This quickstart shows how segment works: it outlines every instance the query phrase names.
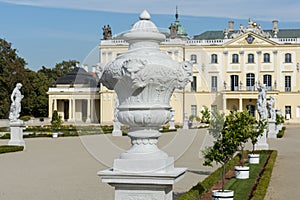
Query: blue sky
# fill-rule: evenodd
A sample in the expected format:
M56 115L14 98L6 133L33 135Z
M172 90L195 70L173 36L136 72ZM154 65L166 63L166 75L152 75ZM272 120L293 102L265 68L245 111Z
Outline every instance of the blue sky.
M132 24L138 20L139 13L145 9L149 11L152 16L152 20L159 28L167 28L174 20L175 8L178 4L180 16L179 19L187 31L190 37L207 30L222 30L226 27L229 20L234 20L236 28L241 23L246 25L249 17L261 24L264 29L270 29L272 25L271 21L275 19L279 20L279 28L300 28L300 1L292 0L281 1L277 0L266 0L262 1L254 0L250 1L246 0L231 0L230 2L221 0L200 1L198 0L155 0L151 1L129 0L50 0L0 0L0 37L12 43L14 48L18 49L18 54L26 60L28 64L27 67L34 70L38 70L41 66L52 67L57 63L63 60L75 59L82 63L80 64L97 62L98 56L98 51L97 47L102 37L102 27L108 24L112 27L113 35L128 30Z

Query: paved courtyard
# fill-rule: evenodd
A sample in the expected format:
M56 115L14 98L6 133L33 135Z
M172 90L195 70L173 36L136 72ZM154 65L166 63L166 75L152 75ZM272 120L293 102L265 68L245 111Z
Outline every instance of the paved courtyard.
M51 139L53 138L41 138L25 139L26 143L26 150L22 152L4 154L0 155L0 199L4 200L74 200L112 200L114 189L110 186L101 182L100 178L96 175L98 171L106 169L112 166L113 160L130 147L130 141L128 137L113 137L110 135L93 135L95 136L74 137ZM159 142L160 148L176 159L175 167L187 167L188 171L183 179L174 186L175 195L176 194L186 191L199 181L204 179L213 169L209 167L202 167L203 159L202 161L201 150L212 142L205 129L191 130L185 131L181 130L175 133L164 133ZM285 137L281 139L269 139L270 149L279 149L279 153L276 163L266 199L274 200L283 199L297 199L300 194L298 187L300 160L298 156L300 152L300 126L292 125L288 125ZM0 140L0 145L7 144L8 140Z

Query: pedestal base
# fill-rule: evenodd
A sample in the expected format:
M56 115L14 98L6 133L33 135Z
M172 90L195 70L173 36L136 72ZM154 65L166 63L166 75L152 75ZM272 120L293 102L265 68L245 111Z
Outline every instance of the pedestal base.
M176 128L175 127L175 123L172 119L169 123L170 123L169 130L175 130Z
M25 141L23 139L23 121L21 120L16 120L18 121L13 121L9 123L10 129L10 139L8 143L8 145L24 146L25 148Z
M116 121L113 122L113 127L112 136L122 136L122 131L119 129L121 129L121 125L120 122Z
M107 183L114 187L115 187L115 200L141 200L139 199L148 200L173 200L173 184L183 178L186 168L176 168L168 172L146 173L126 173L115 171L112 169L110 169L98 172L98 174L101 178L103 183Z
M276 128L275 121L269 121L268 126L268 138L277 138Z
M267 133L267 129L264 129L264 131L263 135L258 138L258 141L256 145L255 143L255 149L258 150L267 150L269 149L269 145L267 143L267 139L266 135Z

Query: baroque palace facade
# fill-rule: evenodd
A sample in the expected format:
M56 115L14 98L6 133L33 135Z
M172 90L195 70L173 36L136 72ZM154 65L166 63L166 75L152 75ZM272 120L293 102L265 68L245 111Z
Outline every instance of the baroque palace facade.
M230 21L224 30L216 31L207 31L190 39L185 30L179 22L177 13L175 14L176 20L169 28L169 32L164 34L168 37L160 46L161 50L177 61L190 61L193 65L193 82L188 85L184 90L179 90L175 91L171 99L171 105L175 112L175 122L182 123L184 114L200 116L200 112L205 106L210 110L217 109L226 113L232 110L241 111L247 109L255 116L259 116L256 111L257 93L257 84L266 84L268 100L271 95L275 100L275 108L282 111L282 114L291 122L300 122L300 29L280 29L276 20L272 22L274 27L270 30L263 30L261 26L250 19L246 26L241 25L236 29L234 29L234 22ZM85 103L84 107L94 105L94 107L88 107L87 119L92 118L101 123L112 123L114 117L115 97L115 93L102 86L97 90L93 91L92 95L93 103ZM100 64L102 66L113 60L119 55L128 50L128 44L119 36L113 37L104 28L104 36L99 45L101 59ZM49 117L51 117L55 100L49 88ZM92 110L96 110L96 114L92 117L90 117ZM68 102L72 102L72 97L68 96L69 98ZM68 111L64 110L72 115L73 111ZM68 109L72 108L72 104Z

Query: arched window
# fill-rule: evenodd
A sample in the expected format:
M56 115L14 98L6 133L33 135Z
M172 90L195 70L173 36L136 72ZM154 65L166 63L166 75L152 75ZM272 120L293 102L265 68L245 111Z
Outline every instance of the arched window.
M239 55L237 54L233 54L232 57L232 63L239 63Z
M254 89L255 83L255 74L251 73L247 73L249 74L246 74L246 90L251 91L255 90Z
M193 54L191 56L191 60L189 60L193 63L197 63L197 55Z
M254 63L254 54L248 54L248 63Z
M211 57L211 63L218 63L218 58L216 54L212 54Z
M292 61L292 57L290 53L286 53L285 56L285 63L291 63Z
M264 53L263 56L263 62L265 63L269 63L270 61L270 54L268 53Z

